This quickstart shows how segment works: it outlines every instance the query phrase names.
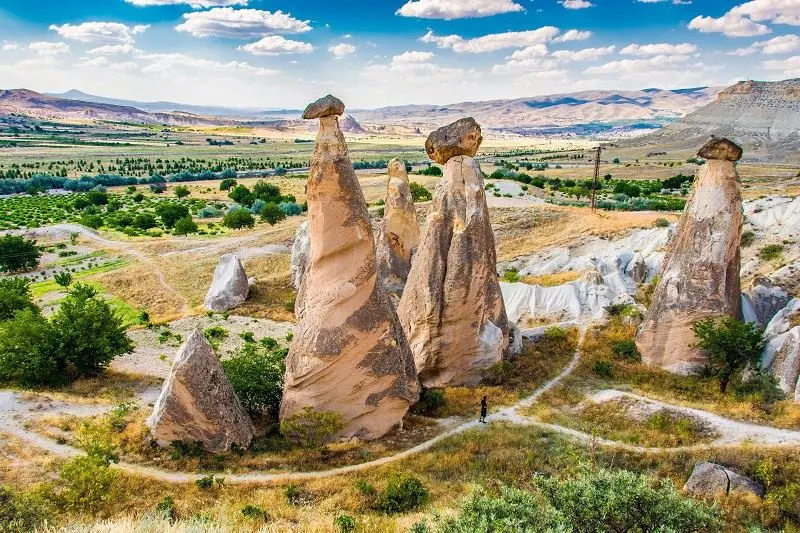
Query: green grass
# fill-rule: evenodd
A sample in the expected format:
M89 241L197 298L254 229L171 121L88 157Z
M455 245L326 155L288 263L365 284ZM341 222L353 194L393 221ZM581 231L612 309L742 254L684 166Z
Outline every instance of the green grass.
M79 281L93 275L108 272L119 269L129 264L131 260L127 258L119 258L108 261L104 264L81 271L72 273L73 281ZM47 280L45 281L30 283L31 293L36 299L52 292L63 290L54 280Z

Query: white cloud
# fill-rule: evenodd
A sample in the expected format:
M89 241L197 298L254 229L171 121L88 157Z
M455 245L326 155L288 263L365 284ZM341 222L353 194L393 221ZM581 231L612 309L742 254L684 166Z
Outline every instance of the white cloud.
M196 9L200 8L223 7L240 5L244 6L248 4L248 0L125 0L126 2L139 7L174 5L187 5Z
M698 49L696 45L689 43L672 44L666 43L661 43L640 45L633 43L620 50L620 54L624 55L641 56L669 55L672 54L690 54L695 53Z
M65 24L60 26L56 25L50 25L49 29L55 31L64 38L87 43L90 42L109 42L130 43L134 43L134 36L147 30L149 25L140 25L130 26L125 24L112 22L86 22L78 25Z
M559 0L563 7L567 9L582 9L589 8L594 6L594 4L587 0Z
M131 44L118 44L116 45L106 45L88 50L87 53L91 55L101 56L105 56L125 54L132 54L139 51Z
M742 57L749 56L755 54L757 51L753 46L745 48L740 48L727 53L727 55L737 56Z
M554 38L554 42L560 42L583 41L588 39L592 37L592 32L588 31L582 31L571 29L555 39Z
M552 41L561 32L558 28L551 26L545 26L538 29L518 32L510 32L491 34L471 39L465 39L459 35L437 36L430 30L419 40L428 43L434 43L440 48L448 48L458 53L477 53L490 52L510 48L522 48L537 44L542 44Z
M314 48L310 43L287 39L281 36L274 35L272 36L267 36L255 42L240 46L236 49L256 55L272 56L287 54L309 53L313 52Z
M643 3L661 3L671 1L675 5L688 5L692 4L692 0L636 0L636 2Z
M800 26L800 1L796 0L752 0L730 9L729 14L741 17L748 17L756 22L769 21L773 23Z
M37 42L31 42L28 46L29 49L36 52L39 56L52 56L70 53L70 47L68 44L61 42L46 42L41 41Z
M254 9L240 9L236 10L228 7L222 7L200 12L187 13L183 15L184 22L176 27L177 31L187 32L196 37L207 37L211 36L247 39L271 34L288 33L303 33L311 30L310 21L301 21L282 11L273 12Z
M142 54L138 56L139 60L149 62L140 70L150 73L170 73L175 70L186 69L200 69L206 71L211 71L227 73L242 73L260 76L268 76L277 74L281 71L253 66L246 62L233 61L225 63L189 56L179 53L158 53L156 54Z
M393 63L424 63L432 60L435 56L435 54L431 52L413 51L407 51L393 57Z
M722 33L729 37L744 37L768 34L772 31L766 26L749 19L728 13L718 18L701 16L697 16L689 23L688 28L692 29L705 33Z
M519 12L525 10L522 6L510 0L410 0L397 10L396 14L402 16L429 19L444 19L449 20L456 19L485 17L503 13Z
M329 46L328 51L333 55L335 59L339 60L353 53L357 50L355 46L347 43L339 43L334 45L333 44Z
M393 56L391 63L366 66L361 72L361 76L382 83L395 83L398 79L410 84L423 83L428 84L432 83L453 84L463 80L467 72L459 68L444 67L431 62L435 55L428 52L409 51Z
M544 44L535 44L537 45L532 45L520 50L515 51L509 58L515 60L527 60L547 56L549 53L548 47Z
M590 66L584 71L586 74L599 75L614 75L637 74L644 74L667 69L674 69L676 64L684 63L691 58L686 55L660 55L645 59L627 59L610 62L602 65Z
M1 47L0 47L3 51L7 51L18 50L20 46L16 43L12 42L4 41Z
M89 58L82 58L78 65L79 67L86 68L95 68L107 70L109 69L119 71L131 72L137 70L138 66L134 61L123 61L119 62L113 61L109 58L104 56Z
M776 37L765 41L756 42L745 48L740 48L729 53L729 55L740 56L749 56L754 54L760 50L764 54L770 55L790 53L800 49L800 37L794 34L790 34Z
M800 55L799 55L780 60L770 60L762 63L762 67L766 70L777 71L781 76L790 77L800 77Z
M584 61L597 59L604 56L612 54L616 50L616 46L613 45L605 47L589 48L578 50L561 50L555 51L551 54L553 58L563 62Z

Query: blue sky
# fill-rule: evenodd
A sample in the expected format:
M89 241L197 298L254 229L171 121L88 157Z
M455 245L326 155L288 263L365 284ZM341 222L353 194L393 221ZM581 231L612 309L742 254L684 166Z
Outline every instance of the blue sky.
M299 107L329 91L343 98L350 108L508 98L595 89L679 88L706 85L725 85L746 78L774 80L800 76L800 0L401 0L337 0L0 0L0 88L23 87L45 92L59 92L74 88L100 95L142 100L170 100L188 103L256 107Z

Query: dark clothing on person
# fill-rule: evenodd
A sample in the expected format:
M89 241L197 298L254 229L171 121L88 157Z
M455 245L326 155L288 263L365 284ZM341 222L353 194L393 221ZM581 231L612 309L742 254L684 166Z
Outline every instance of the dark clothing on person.
M484 397L481 401L481 406L480 417L479 421L485 423L485 419L487 415L488 410L488 406L486 397Z

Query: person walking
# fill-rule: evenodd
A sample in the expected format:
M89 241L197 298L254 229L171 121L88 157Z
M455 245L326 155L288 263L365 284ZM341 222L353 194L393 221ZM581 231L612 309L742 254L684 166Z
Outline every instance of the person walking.
M486 418L488 409L487 396L483 396L481 402L480 418L479 422L486 424Z

